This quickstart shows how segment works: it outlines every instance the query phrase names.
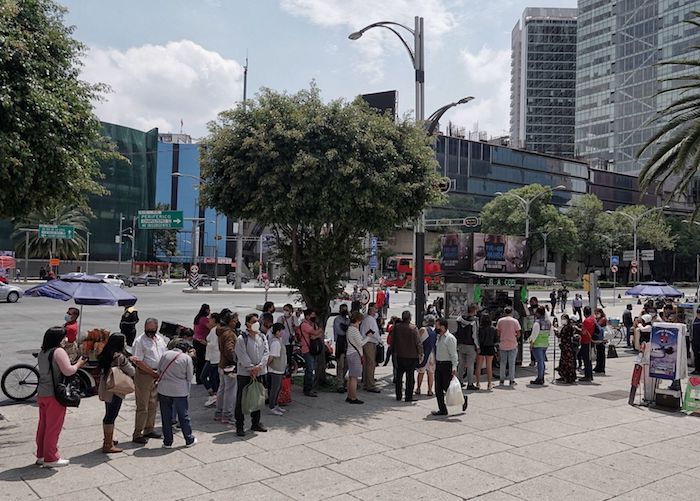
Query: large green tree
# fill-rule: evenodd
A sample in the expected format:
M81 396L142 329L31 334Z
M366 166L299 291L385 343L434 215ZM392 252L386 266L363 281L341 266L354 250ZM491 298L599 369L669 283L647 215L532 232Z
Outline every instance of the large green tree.
M156 253L161 252L166 256L170 257L177 255L177 239L178 229L161 229L152 231L154 249ZM170 204L157 203L155 209L158 210L170 210Z
M381 234L391 232L395 226L418 216L425 206L440 199L436 184L437 175L435 158L424 130L406 121L396 122L377 113L359 99L349 104L339 100L324 104L317 88L313 85L294 94L280 93L265 88L247 107L240 106L220 114L218 120L210 125L210 134L202 148L202 175L206 181L204 192L208 205L233 218L252 219L273 229L277 242L277 255L287 272L286 283L298 289L306 305L317 310L322 320L329 316L329 301L338 293L342 277L350 267L364 259L363 241L368 233Z
M608 251L610 247L608 243L603 239L588 237L599 234L597 226L600 215L604 213L603 208L603 204L597 196L592 194L586 194L573 201L566 214L570 218L577 230L578 237L575 243L576 254L578 258L584 264L586 273L594 262Z
M74 29L63 24L64 8L50 0L1 0L0 5L0 187L0 218L20 217L57 202L72 205L84 202L85 192L99 193L104 191L95 180L99 177L99 160L105 143L99 132L99 123L93 112L91 101L99 96L101 87L81 81L79 75L84 46L71 37Z
M524 235L525 229L525 211L522 203L518 200L518 196L526 200L532 200L529 211L530 225L530 238L529 245L532 256L536 250L543 249L544 243L543 232L549 233L547 241L548 253L557 252L567 254L573 251L576 238L576 228L573 222L558 210L551 202L551 190L547 187L537 184L532 184L523 187L511 190L493 199L483 207L481 214L483 232L488 233L515 235Z
M640 184L643 189L649 188L652 183L657 182L660 188L672 176L676 176L675 186L671 186L674 195L685 195L690 183L694 181L700 170L700 58L666 60L658 64L665 66L682 66L687 70L684 75L662 79L661 95L673 92L678 94L677 98L670 106L660 111L652 120L660 125L658 132L649 139L639 151L638 158L647 153L652 153L640 172ZM693 11L693 18L685 21L689 26L689 30L698 30L700 26L700 12ZM693 46L695 53L700 50L700 46ZM700 206L696 203L696 216Z

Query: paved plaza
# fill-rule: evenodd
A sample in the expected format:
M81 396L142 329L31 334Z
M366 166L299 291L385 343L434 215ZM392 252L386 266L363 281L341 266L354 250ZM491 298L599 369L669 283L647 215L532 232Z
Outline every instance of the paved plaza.
M569 386L553 384L551 355L545 387L529 387L535 368L519 367L516 389L496 388L492 391L470 392L466 414L454 409L447 419L434 419L429 412L437 407L434 399L423 396L414 405L394 400L389 367L378 369L382 394L358 392L365 405L345 405L345 395L321 392L318 398L304 397L296 385L286 416L262 415L269 432L236 437L234 428L213 422L213 410L204 408L205 389L193 385L190 406L194 431L199 443L187 449L181 436L176 437L174 450L161 449L161 440L151 440L145 447L130 443L135 407L133 394L126 399L115 428L124 453L109 455L101 453L103 405L96 397L84 399L79 409L69 409L59 446L62 456L72 460L67 468L52 470L33 466L34 434L39 413L34 403L0 405L0 499L17 500L46 499L80 501L193 499L197 500L374 499L586 500L622 499L633 500L696 499L700 477L700 419L627 405L627 398L634 357L628 356L608 360L607 373L592 384ZM208 301L214 309L230 299L203 295L187 301L183 322L193 315L199 302ZM157 303L157 290L138 290L141 318L157 312L144 311ZM168 314L183 308L173 292ZM60 313L66 304L36 300ZM118 315L118 310L97 309L98 315ZM41 336L33 321L34 345ZM22 316L32 299L23 299Z

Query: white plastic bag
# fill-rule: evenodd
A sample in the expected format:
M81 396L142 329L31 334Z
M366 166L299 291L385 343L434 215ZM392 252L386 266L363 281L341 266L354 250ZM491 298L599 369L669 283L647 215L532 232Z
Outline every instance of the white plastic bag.
M452 407L457 406L461 407L464 403L464 396L462 392L462 388L460 383L456 376L453 377L449 386L446 393L445 400L447 406Z

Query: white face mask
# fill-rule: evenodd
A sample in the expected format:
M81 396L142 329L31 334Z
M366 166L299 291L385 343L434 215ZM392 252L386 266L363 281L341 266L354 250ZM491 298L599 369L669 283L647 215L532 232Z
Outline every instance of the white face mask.
M568 324L568 320L564 319L561 320L561 325L563 326Z
M255 332L260 332L260 324L259 322L255 322L255 323L251 325L251 330Z

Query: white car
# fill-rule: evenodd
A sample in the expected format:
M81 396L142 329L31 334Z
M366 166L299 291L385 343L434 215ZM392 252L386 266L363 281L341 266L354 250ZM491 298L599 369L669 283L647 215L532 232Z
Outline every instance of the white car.
M93 275L102 279L107 283L113 286L124 288L124 283L122 279L118 278L118 274L112 273L97 273Z
M9 303L13 303L17 302L19 298L23 295L23 290L19 287L13 285L9 285L2 282L0 282L0 300L3 300Z

